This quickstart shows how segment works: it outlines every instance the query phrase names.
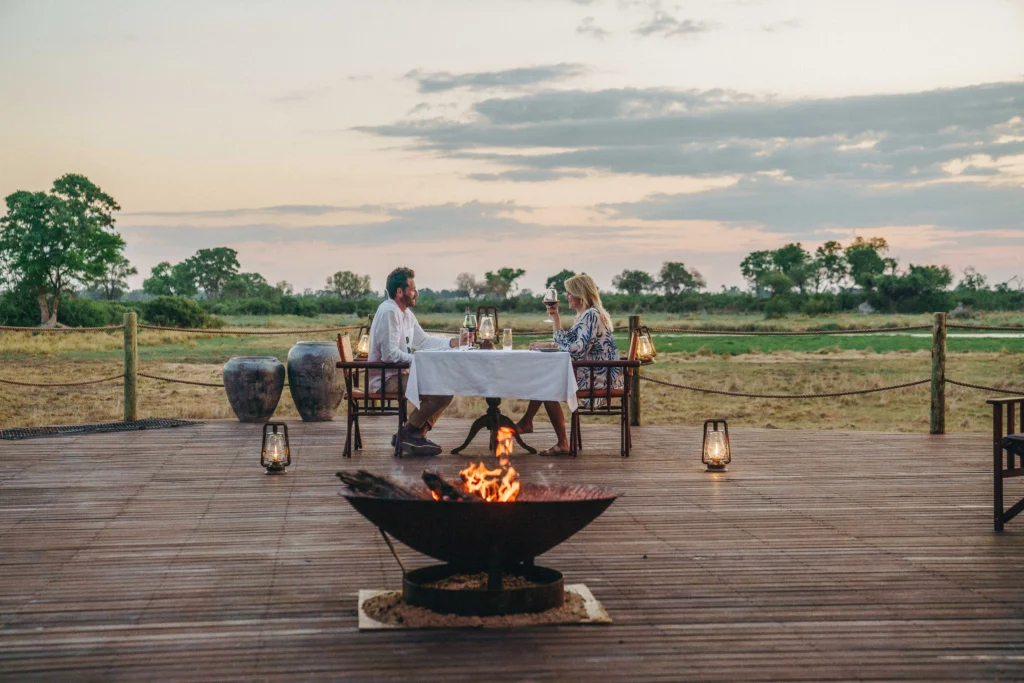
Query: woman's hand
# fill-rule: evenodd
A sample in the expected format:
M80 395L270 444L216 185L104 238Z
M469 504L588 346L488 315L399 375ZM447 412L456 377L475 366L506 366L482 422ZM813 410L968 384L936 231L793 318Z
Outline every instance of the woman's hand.
M549 316L554 323L556 328L561 328L560 315L558 309L558 303L553 304L546 304L546 309Z

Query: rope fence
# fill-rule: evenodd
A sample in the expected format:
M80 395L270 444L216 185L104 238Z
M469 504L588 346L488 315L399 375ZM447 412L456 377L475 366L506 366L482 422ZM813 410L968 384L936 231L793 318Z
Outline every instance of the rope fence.
M360 325L323 328L304 328L285 330L231 330L199 328L184 328L139 324L139 329L200 334L244 336L259 336L301 334L312 334L355 330L359 329Z
M946 407L944 387L948 385L1000 394L1024 394L1024 388L1000 388L950 379L945 376L946 330L1024 333L1024 326L974 325L957 323L947 324L945 314L938 313L933 325L915 325L797 331L742 329L704 329L680 327L646 327L652 333L702 336L803 337L866 334L896 334L915 331L932 330L932 373L930 378L882 386L848 390L793 394L775 393L752 393L698 386L662 379L637 372L633 380L631 396L631 423L640 425L640 386L644 382L681 390L714 395L758 399L814 399L864 395L916 387L931 383L931 433L943 433ZM355 324L314 328L280 329L230 329L184 328L137 323L137 313L125 313L125 324L94 327L42 327L0 326L0 332L82 333L123 331L125 338L125 370L120 374L90 380L44 383L0 378L0 385L40 388L82 387L120 380L124 388L126 420L131 420L137 405L136 385L139 377L154 381L201 387L223 389L223 382L197 381L138 372L137 334L139 330L227 336L270 336L339 333L365 329L367 320ZM550 337L552 330L520 330L514 334L519 338ZM640 327L640 316L630 316L630 325L615 327L615 332L629 332ZM432 328L424 331L435 334L458 335L461 330L456 328Z
M101 383L124 378L124 373L100 379L74 382L46 383L34 383L3 379L0 379L0 384L4 384L29 387L40 387L44 388L53 387L68 387L89 385Z
M166 382L197 386L212 387L224 388L223 382L217 383L212 383L163 377L140 372L138 372L137 375L148 379Z
M703 393L723 395L737 397L773 399L803 399L826 398L875 393L911 387L930 383L931 379L926 379L883 387L835 392L828 392L805 394L760 394L711 389L704 387L698 387L661 380L641 374L640 379L644 381L675 388Z

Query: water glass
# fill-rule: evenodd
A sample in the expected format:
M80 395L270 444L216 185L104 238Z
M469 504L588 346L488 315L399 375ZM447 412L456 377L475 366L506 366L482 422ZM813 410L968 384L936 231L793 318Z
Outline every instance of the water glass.
M502 342L502 346L503 350L507 351L511 350L513 345L512 330L511 328L505 328L503 332Z
M469 349L472 345L473 334L469 328L464 327L460 329L459 342L459 349L464 351Z

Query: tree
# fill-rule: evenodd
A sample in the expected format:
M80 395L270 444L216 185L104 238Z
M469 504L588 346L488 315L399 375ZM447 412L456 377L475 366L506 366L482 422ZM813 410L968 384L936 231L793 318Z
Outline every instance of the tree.
M874 280L885 273L888 267L895 271L895 259L885 259L880 255L888 251L888 245L885 239L880 237L871 238L867 240L858 236L845 250L845 256L849 270L849 276L856 285L867 291L874 289Z
M772 255L770 251L762 250L750 253L741 263L741 272L751 288L757 295L761 295L766 289L763 283L764 277L772 266Z
M219 297L225 283L238 273L239 267L236 250L226 247L217 247L209 249L201 249L182 263L183 267L176 279L187 280L190 276L193 282L204 291L208 299L215 299Z
M280 295L289 296L293 295L294 289L292 285L288 281L282 280L275 284L274 287L282 294Z
M963 271L963 278L956 286L956 291L981 291L987 289L987 277L979 272L972 266L968 266Z
M566 292L564 284L566 280L577 275L574 271L567 269L563 269L558 273L548 278L545 283L545 289L554 288L563 298Z
M799 290L801 294L805 293L807 284L812 278L814 268L810 254L802 248L801 243L791 243L771 252L771 259L772 269L785 275L791 282L790 288L795 285ZM774 278L775 283L781 283L780 279Z
M526 270L504 267L495 272L485 272L485 283L486 291L500 298L504 298L508 297L510 293L516 290L516 286L515 282L525 274Z
M172 281L172 267L169 262L165 261L159 263L151 269L151 277L144 279L142 287L144 292L153 296L169 296L173 295Z
M457 275L455 282L455 290L462 296L470 298L474 298L484 293L486 288L485 283L477 281L474 274L466 272L462 272Z
M369 275L359 275L351 271L339 271L327 278L326 289L342 298L351 299L360 298L373 292L370 287L371 279Z
M833 287L838 288L848 274L848 265L843 255L841 242L830 240L818 247L815 253L815 266L819 278ZM816 292L818 291L816 282Z
M41 325L56 326L60 301L66 289L75 283L84 283L103 275L111 264L122 255L124 240L115 232L113 213L120 209L115 200L81 174L66 174L55 181L50 192L17 191L6 197L7 213L0 221L0 263L8 278L35 295L39 305Z
M946 291L953 278L950 268L943 266L919 266L911 264L907 273L902 275L895 273L886 273L874 277L874 283L881 300L894 312L922 312L930 310L942 310L949 307L951 295Z
M656 285L662 289L667 294L676 294L682 291L693 291L701 289L706 286L706 282L702 275L694 269L689 269L681 262L663 262Z
M92 288L102 293L106 300L118 300L128 289L127 278L138 273L137 269L131 265L127 259L119 255L107 268L102 276L89 280L87 284Z
M613 287L630 295L639 295L642 291L652 289L655 283L654 280L650 274L644 271L638 270L631 270L625 269L618 275L614 276L612 283Z
M198 293L198 287L196 281L196 276L191 264L187 261L172 265L167 261L159 263L151 269L151 276L143 281L143 291L153 296L168 296L191 297Z
M270 286L264 277L257 273L238 273L230 278L224 285L223 290L224 295L236 298L251 298L276 299L281 293L275 288Z

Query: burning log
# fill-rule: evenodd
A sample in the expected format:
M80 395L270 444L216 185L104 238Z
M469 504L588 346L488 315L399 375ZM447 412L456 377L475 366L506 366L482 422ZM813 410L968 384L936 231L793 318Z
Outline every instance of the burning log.
M434 495L434 500L451 501L474 502L480 502L481 498L465 492L447 481L441 476L435 472L423 471L422 478L427 487Z
M354 493L382 498L399 499L423 499L428 500L432 498L429 491L404 486L382 476L375 475L364 470L360 470L356 472L342 471L335 473L347 487Z

